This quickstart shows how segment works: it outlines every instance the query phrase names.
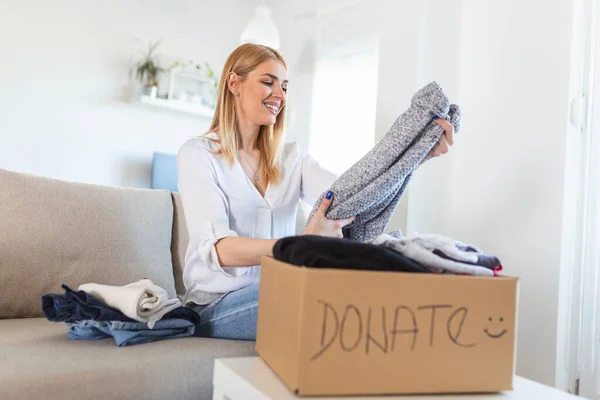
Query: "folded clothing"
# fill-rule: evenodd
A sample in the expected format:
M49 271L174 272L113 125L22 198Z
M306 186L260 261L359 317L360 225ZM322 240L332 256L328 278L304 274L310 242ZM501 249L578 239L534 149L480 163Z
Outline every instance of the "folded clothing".
M119 321L134 322L136 321L126 316L120 311L107 305L84 291L75 291L63 283L62 287L65 291L65 295L57 294L44 294L42 297L42 311L44 315L49 321L58 322L74 322L80 320L111 321Z
M342 229L344 237L363 242L370 242L383 232L390 220L412 176L413 171L438 141L443 133L443 129L432 120L436 116L448 119L455 129L455 133L459 131L461 114L458 106L450 103L446 95L437 83L432 82L413 95L411 105L394 123L386 135L364 156L333 183L330 189L335 196L326 216L330 219L339 219L357 216L356 220ZM318 208L325 195L325 192L316 202L311 213L310 218Z
M124 315L121 311L107 305L88 293L81 291L74 291L68 286L63 284L62 287L65 291L65 294L46 294L42 296L42 311L44 315L49 321L58 322L74 323L80 321L138 322ZM190 309L185 307L178 307L165 314L162 319L183 319L195 324L199 323L200 319L197 313Z
M169 299L168 294L164 289L156 285L149 279L142 279L142 280L123 286L114 286L91 283L80 285L79 290L90 294L106 304L121 311L126 316L136 321L148 323L150 328L167 313L172 310L181 306L181 302L178 298Z
M273 254L275 259L295 265L316 268L327 268L384 271L431 273L428 269L416 262L392 250L371 244L358 242L353 240L309 235L284 237L277 241L273 249Z
M448 237L436 234L416 234L409 237L399 237L398 235L382 234L374 240L373 244L394 250L403 255L438 273L466 274L480 276L493 276L502 270L502 265L497 257L485 254L475 246L466 244Z
M69 328L67 338L74 340L92 340L103 339L112 337L116 345L120 347L152 342L160 340L172 339L193 336L195 329L195 324L191 321L187 319L174 318L172 319L166 318L155 322L153 329L149 329L146 323L119 321L96 321L90 320L67 323ZM197 315L192 310L187 310Z

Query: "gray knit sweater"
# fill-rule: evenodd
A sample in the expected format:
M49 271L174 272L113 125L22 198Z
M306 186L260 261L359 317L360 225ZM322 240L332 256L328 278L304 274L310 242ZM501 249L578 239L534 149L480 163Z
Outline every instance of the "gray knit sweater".
M334 220L358 215L357 219L351 224L343 228L344 237L364 242L373 240L385 230L412 176L413 171L438 141L443 133L443 129L432 120L435 115L449 120L458 133L460 120L460 110L457 105L451 104L442 89L436 82L431 82L413 95L410 107L397 119L388 132L372 149L333 183L330 189L334 195L334 200L327 213L327 218ZM325 192L315 204L310 216L316 211L325 195Z

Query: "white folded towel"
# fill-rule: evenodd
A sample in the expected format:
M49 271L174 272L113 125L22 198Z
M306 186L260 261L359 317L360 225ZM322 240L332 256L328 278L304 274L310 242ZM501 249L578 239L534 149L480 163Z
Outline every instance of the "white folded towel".
M180 307L182 303L177 298L169 299L166 291L148 279L141 280L124 286L114 286L91 283L79 285L79 290L83 291L95 297L109 306L118 310L128 317L137 321L146 323L151 330L154 326L155 322L159 320L166 314L176 308Z

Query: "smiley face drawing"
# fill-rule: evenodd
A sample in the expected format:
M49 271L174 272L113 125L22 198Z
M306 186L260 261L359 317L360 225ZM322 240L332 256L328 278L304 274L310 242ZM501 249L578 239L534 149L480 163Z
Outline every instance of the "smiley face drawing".
M494 339L499 339L507 333L507 329L504 329L498 333L492 333L489 328L485 327L484 331L489 338ZM504 321L503 317L500 317L498 321L502 323ZM489 316L488 320L489 322L493 322L493 318Z

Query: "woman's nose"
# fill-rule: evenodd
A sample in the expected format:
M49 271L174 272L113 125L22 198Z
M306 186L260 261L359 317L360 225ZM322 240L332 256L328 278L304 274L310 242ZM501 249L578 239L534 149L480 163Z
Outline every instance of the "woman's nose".
M273 91L273 95L278 98L283 99L284 95L284 92L281 86L276 86L276 87Z

